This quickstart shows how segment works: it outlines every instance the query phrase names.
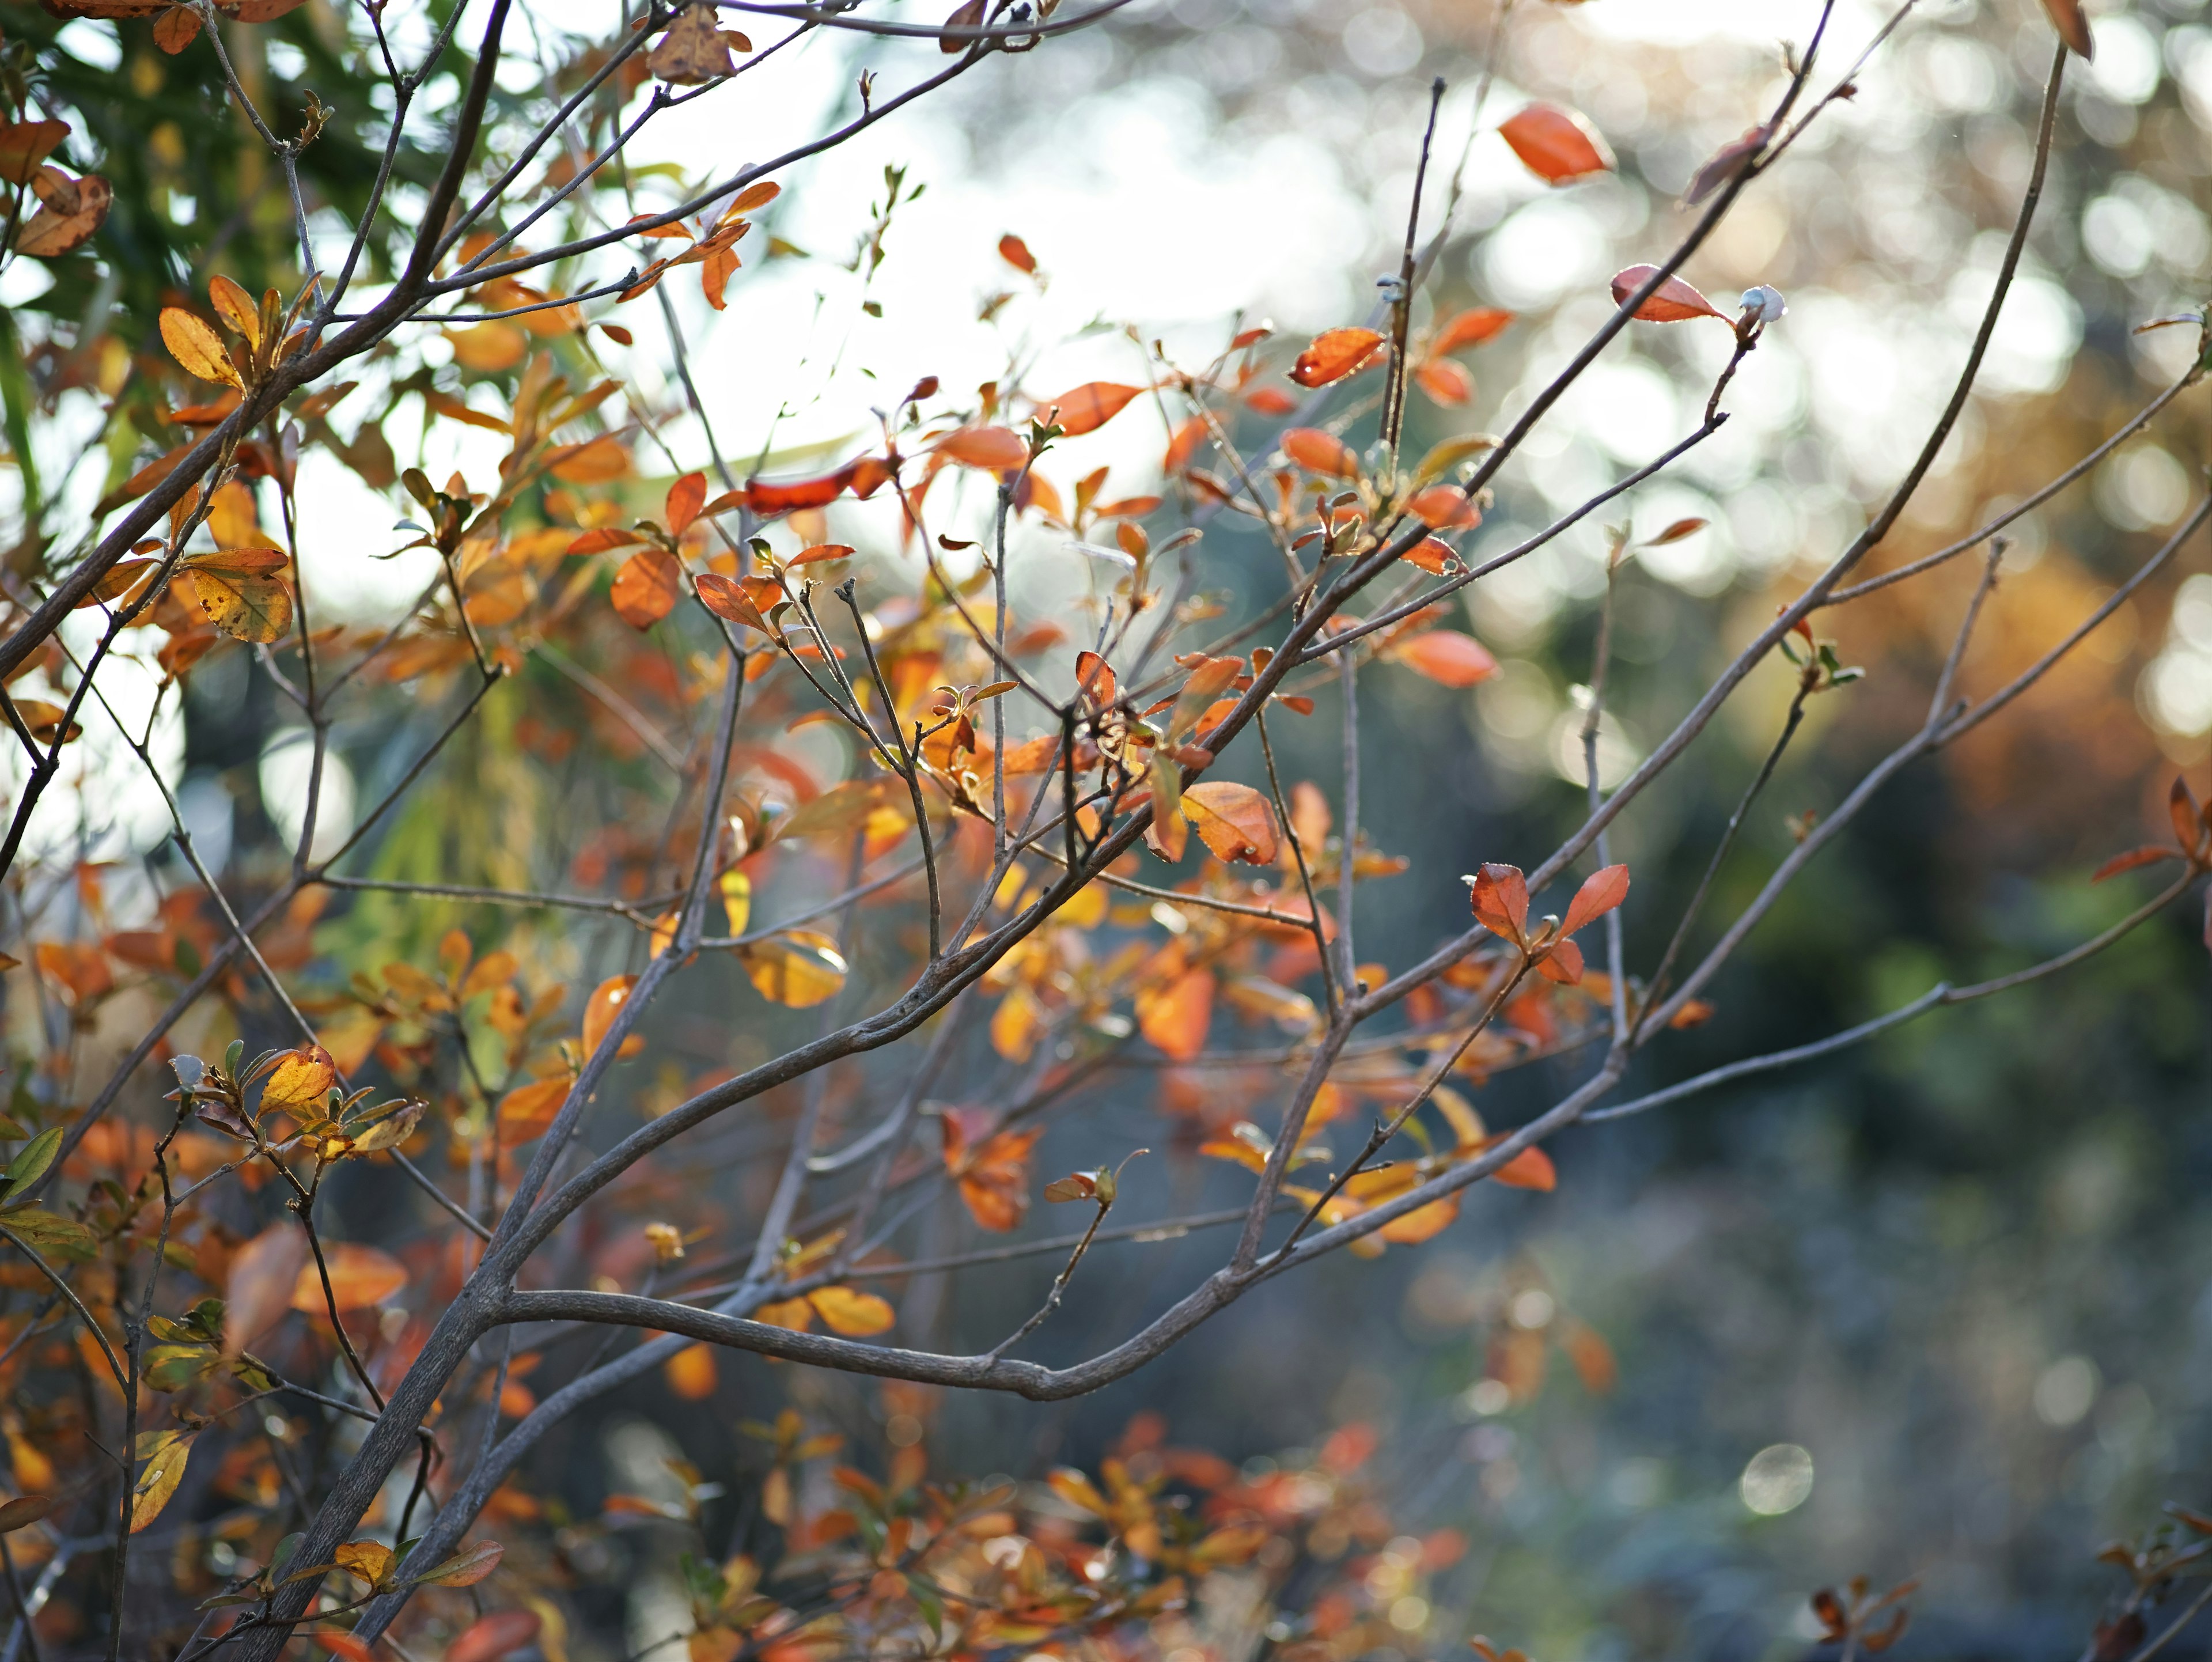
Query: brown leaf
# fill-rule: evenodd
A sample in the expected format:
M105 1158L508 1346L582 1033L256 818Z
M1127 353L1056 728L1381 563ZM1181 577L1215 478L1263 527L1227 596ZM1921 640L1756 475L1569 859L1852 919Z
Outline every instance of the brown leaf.
M2177 776L2169 791L2169 813L2179 846L2185 851L2195 851L2203 837L2200 814L2193 795L2183 777Z
M716 8L711 3L696 3L682 11L652 49L647 64L654 78L675 85L696 85L731 75L735 68L727 44L716 29Z
M2086 60L2093 58L2094 43L2081 0L2044 0L2045 8L2060 37L2069 49Z
M750 593L740 581L713 573L704 573L695 578L695 588L702 605L717 615L744 625L774 639L778 635L759 609Z
M453 1587L473 1586L487 1578L501 1562L505 1549L500 1543L487 1540L476 1543L416 1578L422 1585Z
M1047 408L1056 405L1060 412L1055 419L1067 436L1085 435L1103 425L1144 391L1142 387L1105 381L1093 381L1084 384L1046 402Z
M1612 168L1614 161L1601 137L1577 113L1549 103L1537 102L1528 105L1501 125L1499 132L1527 167L1550 183L1557 185Z
M303 1232L289 1218L263 1231L233 1255L226 1277L223 1350L226 1357L235 1357L288 1310L301 1266L309 1261L308 1247Z
M281 578L240 567L226 558L221 565L188 563L190 569L183 574L182 586L187 588L210 621L223 633L252 643L265 644L281 639L289 628L293 614L290 592Z
M90 174L74 180L54 167L46 167L34 176L32 187L44 205L25 225L16 238L15 253L33 258L56 259L75 251L96 233L106 217L112 198L112 188L106 178Z
M1708 521L1703 518L1687 517L1672 522L1656 536L1639 545L1646 548L1662 546L1684 539L1706 527Z
M24 1495L0 1503L0 1533L7 1533L25 1527L46 1516L56 1503L52 1496L43 1495Z
M1698 204L1736 175L1765 143L1771 130L1762 124L1747 130L1742 136L1725 145L1697 170L1682 196L1682 204L1686 207Z
M46 158L70 134L70 125L58 119L0 123L0 181L19 186L27 184Z
M1376 356L1383 338L1374 330L1348 326L1331 329L1316 337L1297 357L1289 375L1298 385L1314 389L1330 385L1367 366Z
M682 594L684 573L680 563L663 549L653 548L642 551L630 557L617 573L611 590L611 601L617 614L635 629L645 630L667 615Z
M986 18L986 0L968 0L946 19L946 27L952 28L975 28L982 25ZM940 52L946 55L955 55L968 51L976 43L974 39L957 36L940 37Z
M183 51L198 34L201 21L199 14L190 7L177 3L170 7L155 20L152 32L155 44L167 54L174 55Z
M1674 322L1704 316L1726 319L1700 292L1679 277L1669 276L1633 315L1639 320L1657 322ZM1656 266L1640 265L1624 269L1612 279L1611 291L1617 304L1624 303L1656 272Z
M2160 846L2147 846L2138 848L2114 857L2099 868L2091 880L2093 883L2100 883L2112 877L2147 865L2183 857L2174 849Z
M1500 863L1486 863L1480 868L1471 886L1471 902L1474 917L1494 934L1517 944L1525 939L1525 929L1529 898L1523 874L1516 867Z

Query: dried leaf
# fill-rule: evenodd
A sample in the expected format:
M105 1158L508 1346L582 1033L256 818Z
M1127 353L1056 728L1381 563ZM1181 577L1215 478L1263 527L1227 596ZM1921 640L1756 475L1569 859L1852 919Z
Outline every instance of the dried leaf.
M655 44L647 60L652 75L657 79L674 85L696 85L731 75L736 70L726 43L716 29L716 8L711 3L695 3L683 10Z
M1549 103L1537 102L1528 105L1502 125L1498 131L1527 167L1553 186L1613 168L1613 160L1603 140L1580 114Z
M1297 357L1290 374L1291 379L1300 386L1315 388L1328 386L1366 367L1376 356L1383 338L1373 330L1350 326L1331 329L1316 337Z
M282 639L290 627L293 615L291 593L281 578L243 568L218 555L197 557L189 562L181 580L211 624L224 634L253 643L266 644Z
M15 247L17 254L40 259L57 259L75 251L91 238L104 223L112 200L112 187L106 178L90 174L73 180L50 166L35 174L32 186L43 204L18 233Z
M46 158L70 134L70 125L62 120L44 120L0 123L0 181L18 186L27 185Z

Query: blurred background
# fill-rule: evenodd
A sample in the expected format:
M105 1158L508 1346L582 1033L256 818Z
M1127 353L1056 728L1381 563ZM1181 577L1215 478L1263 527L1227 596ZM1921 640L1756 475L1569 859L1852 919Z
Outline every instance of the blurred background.
M1294 1460L1356 1419L1382 1434L1374 1471L1406 1527L1462 1531L1469 1549L1438 1574L1407 1653L1443 1653L1485 1631L1547 1661L1753 1657L1802 1650L1806 1594L1856 1574L1923 1579L1905 1654L2059 1658L2076 1652L2117 1577L2091 1561L2102 1542L2212 1499L2212 982L2193 902L2087 966L1813 1067L1559 1141L1554 1194L1494 1190L1430 1245L1334 1261L1237 1305L1161 1363L1091 1399L1053 1406L944 1399L932 1408L932 1460L944 1469L1033 1476L1058 1460L1091 1463L1139 1410L1235 1461ZM1616 269L1662 256L1689 222L1674 204L1693 170L1771 105L1784 75L1781 40L1809 38L1806 1L1139 0L1103 25L1007 59L801 168L769 227L793 252L756 265L708 312L687 289L675 322L726 453L800 463L871 427L884 386L1144 379L1152 343L1197 365L1224 345L1234 319L1300 338L1362 319L1395 264L1433 76L1447 80L1425 210L1439 224L1455 172L1464 186L1423 308L1510 307L1463 408L1415 396L1415 442L1503 428L1609 309ZM1458 874L1491 858L1533 864L1582 816L1577 689L1589 678L1605 523L1711 522L1623 574L1603 765L1619 777L1735 649L1863 525L1910 460L1964 358L2027 175L2053 37L2036 0L1932 0L1683 273L1728 310L1737 289L1771 283L1789 299L1729 394L1724 432L1659 483L1470 591L1465 620L1504 670L1470 692L1373 673L1364 817L1410 874L1363 890L1362 958L1402 967L1463 925ZM2164 837L2164 794L2212 757L2212 563L2201 542L2122 610L2017 717L1907 772L1823 855L1711 990L1713 1017L1649 1057L1638 1087L1825 1034L1925 989L2006 971L2094 933L2148 891L2087 874L2124 849ZM2093 6L2095 62L2069 65L2049 186L1976 394L1928 484L1869 564L1885 569L1961 534L2027 494L2188 368L2197 331L2135 326L2202 303L2212 265L2212 26L2191 0ZM2014 527L1990 625L1966 676L1986 690L2091 608L2188 511L2206 460L2203 394L2189 393L2073 489ZM1970 562L1826 616L1866 681L1819 700L1721 875L1710 934L1791 847L1790 817L1829 809L1919 719L1970 583ZM1476 550L1504 548L1695 425L1724 353L1717 329L1630 332L1500 482ZM71 22L59 32L88 77L175 105L150 131L143 285L199 287L212 249L281 246L282 215L229 217L205 48L148 56L142 30ZM297 824L305 752L237 654L197 680L163 742L202 843L249 886ZM1792 688L1779 664L1763 668L1683 764L1620 823L1632 962L1649 966L1771 743ZM559 1452L578 1508L679 1448L703 1470L756 1458L734 1424L788 1401L859 1424L889 1411L850 1381L730 1361L703 1403L669 1397L656 1379L563 1434ZM1261 1081L1129 1070L1054 1121L1037 1160L1046 1173L1153 1146L1129 1200L1160 1215L1237 1203L1246 1179L1194 1154L1200 1133L1255 1109ZM401 818L374 868L466 881L541 874L563 775L526 748L490 746ZM921 49L817 34L772 99L703 101L648 132L631 157L638 206L816 128L865 68L892 82L927 68ZM303 467L307 581L328 617L397 617L428 572L386 551L395 497L323 450ZM1039 1358L1066 1360L1156 1313L1224 1247L1218 1236L1102 1250ZM1617 173L1547 187L1489 131L1532 97L1584 113L1618 157ZM939 1342L988 1346L1049 1278L1048 1259L906 1295ZM248 36L272 97L326 95L347 24L319 3ZM1115 490L1151 488L1165 429L1142 411L1066 447L1062 475L1114 469ZM50 847L129 855L161 837L119 770L92 823L46 824ZM1218 524L1200 577L1232 614L1270 600L1264 544ZM323 925L330 944L421 950L453 918L365 902ZM1084 557L1038 540L1014 564L1016 606L1073 605L1088 580ZM617 1559L590 1597L633 1641L652 1626L651 1553ZM413 746L367 718L343 730L335 790L390 776ZM1535 1112L1580 1076L1574 1059L1499 1078L1480 1105L1494 1125ZM759 1037L703 1001L675 1021L701 1069L741 1061ZM402 460L488 473L501 441L386 425ZM18 266L13 327L67 332L87 302ZM549 922L548 971L589 984L623 943ZM1282 737L1287 771L1335 791L1331 710ZM638 342L619 368L674 400L659 314L622 318ZM1887 14L1844 0L1822 51L1826 85ZM889 521L857 505L831 529L896 561ZM999 239L1018 234L1050 285L1035 294L997 259ZM535 7L550 59L565 28L604 28L597 11ZM64 434L40 472L99 496L102 482L71 472ZM888 217L872 275L842 263ZM688 414L665 429L688 460L706 434ZM127 871L109 885L118 921L135 902ZM950 1201L921 1236L954 1241Z

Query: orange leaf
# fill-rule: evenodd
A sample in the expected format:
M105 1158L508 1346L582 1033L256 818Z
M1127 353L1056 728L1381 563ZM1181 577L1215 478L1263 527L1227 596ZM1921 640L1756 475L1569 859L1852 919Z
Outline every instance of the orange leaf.
M1492 1179L1504 1185L1549 1192L1557 1187L1556 1170L1549 1156L1539 1147L1531 1147L1520 1152L1491 1174ZM1506 1134L1500 1134L1494 1141L1502 1141Z
M1042 1129L1005 1130L987 1136L983 1135L996 1117L988 1109L953 1109L945 1111L940 1119L946 1169L957 1177L963 1200L981 1227L998 1233L1011 1231L1021 1222L1028 1206L1029 1159Z
M1569 907L1559 932L1562 937L1569 936L1622 904L1630 888L1630 874L1627 866L1618 864L1600 869L1583 882Z
M624 974L607 978L596 988L587 1001L582 1020L582 1047L586 1056L594 1053L613 1025L637 978L635 975Z
M1189 1061L1203 1050L1208 1030L1216 983L1212 971L1202 968L1187 971L1163 988L1140 992L1135 1002L1141 1034L1165 1054L1178 1061Z
M712 1348L703 1343L691 1345L672 1355L664 1366L664 1379L672 1392L684 1401L702 1401L712 1396L718 1382L718 1367Z
M498 1662L538 1638L543 1625L541 1616L532 1610L505 1610L486 1615L467 1628L445 1652L444 1662Z
M1281 387L1261 387L1246 394L1243 399L1248 407L1263 417L1273 417L1290 415L1298 407L1298 401Z
M806 1295L809 1302L830 1330L848 1337L870 1336L884 1332L895 1324L896 1317L891 1306L879 1296L840 1285L818 1288Z
M672 537L679 537L696 518L706 499L706 478L702 471L684 473L672 484L666 495L664 511L666 527Z
M1277 855L1278 837L1273 810L1267 799L1251 786L1224 781L1206 781L1193 785L1182 793L1182 811L1212 852L1221 861L1272 865Z
M1367 366L1382 345L1382 337L1373 330L1347 326L1328 330L1316 338L1296 360L1290 378L1301 386L1312 388L1330 385Z
M520 1145L541 1135L550 1127L568 1093L572 1081L562 1075L517 1087L501 1097L496 1109L497 1141L501 1148Z
M641 630L647 629L668 614L682 594L683 569L678 561L662 549L647 549L629 557L617 574L611 592L611 605L626 623Z
M1443 356L1487 343L1516 318L1514 312L1495 307L1477 307L1460 312L1438 328L1428 348L1431 355Z
M27 184L47 156L68 136L70 130L67 123L58 120L41 120L15 123L0 123L0 181L20 186Z
M1702 316L1726 319L1699 291L1680 277L1669 276L1634 314L1638 320L1657 322L1674 322ZM1624 303L1653 276L1658 268L1647 264L1625 268L1611 280L1611 291L1617 304Z
M349 1633L335 1631L315 1632L312 1636L315 1643L329 1654L344 1659L349 1662L374 1662L373 1652L367 1643ZM187 12L196 23L198 15Z
M1130 385L1092 380L1046 402L1048 406L1057 405L1060 412L1055 420L1067 436L1077 436L1093 431L1116 415L1146 389Z
M1528 168L1555 186L1612 168L1614 161L1599 135L1578 113L1547 102L1531 103L1501 125L1499 133Z
M336 1067L329 1053L318 1044L310 1044L288 1054L270 1075L264 1088L259 1107L264 1111L278 1109L295 1110L319 1106L325 1093L337 1082Z
M2174 849L2156 846L2145 846L2118 855L2100 867L2092 878L2092 883L2101 883L2110 878L2147 865L2184 857Z
M755 514L766 517L805 508L823 507L838 496L853 481L859 464L853 464L821 478L775 484L750 479L746 488L746 502Z
M1447 484L1431 485L1414 494L1405 502L1405 509L1432 529L1463 529L1480 523L1480 513L1473 496L1460 488Z
M695 578L695 586L701 602L717 615L753 629L775 639L776 632L759 609L752 594L743 582L713 573L704 573Z
M1390 657L1446 687L1464 688L1486 681L1499 673L1495 658L1473 637L1455 631L1437 630L1419 634L1391 648Z
M1029 460L1028 444L1009 429L995 426L973 426L955 430L939 441L936 453L954 462L989 472L1004 472L1021 468Z
M383 1304L407 1285L407 1270L396 1258L377 1248L355 1243L325 1244L323 1251L330 1278L331 1300L341 1313ZM291 1293L291 1308L309 1314L327 1314L322 1276L312 1258L299 1268Z
M1078 653L1075 667L1078 687L1087 695L1094 706L1103 709L1115 702L1118 695L1118 682L1114 670L1098 653L1085 649Z
M1436 537L1431 536L1401 557L1405 562L1432 575L1440 575L1447 570L1450 563L1456 556L1449 545Z
M1559 940L1536 959L1534 968L1540 975L1559 984L1571 986L1579 984L1584 974L1584 960L1578 945L1571 940Z
M529 337L526 331L508 320L489 320L460 330L446 332L456 362L465 370L484 374L497 373L520 365L529 353Z
M1494 934L1516 943L1523 940L1529 898L1523 874L1518 868L1501 863L1486 863L1480 868L1471 886L1471 902L1474 917Z
M1431 357L1417 367L1413 373L1415 380L1433 402L1450 408L1467 405L1472 399L1475 389L1473 376L1465 368L1449 358Z
M1348 446L1334 435L1317 429L1297 428L1284 431L1279 441L1282 452L1291 462L1311 472L1342 478L1355 478L1359 471L1357 457Z
M1001 238L998 244L998 252L1007 263L1025 274L1034 275L1036 268L1036 259L1022 238L1011 233Z
M304 1233L289 1220L269 1227L233 1255L225 1281L224 1355L234 1357L288 1310L301 1269L310 1256Z
M602 435L581 444L556 451L550 470L556 478L570 484L607 484L629 473L630 464L629 455L611 435Z

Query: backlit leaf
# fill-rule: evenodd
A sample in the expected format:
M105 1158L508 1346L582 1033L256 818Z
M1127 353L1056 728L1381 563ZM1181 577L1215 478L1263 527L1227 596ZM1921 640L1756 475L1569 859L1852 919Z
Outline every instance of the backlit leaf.
M180 587L187 589L210 622L223 633L258 645L281 640L290 628L293 613L290 591L281 577L238 569L235 565L194 565L181 575Z
M232 1257L224 1286L224 1356L235 1357L289 1309L301 1269L310 1258L304 1232L289 1217L257 1234Z
M1180 808L1210 850L1220 860L1261 865L1272 865L1277 855L1278 837L1273 808L1264 794L1249 785L1223 781L1202 781L1182 791Z
M329 1052L318 1044L309 1044L289 1053L269 1076L264 1087L260 1105L262 1110L295 1110L319 1105L327 1092L337 1083L337 1069Z
M735 68L727 45L716 29L716 8L708 0L685 8L653 47L647 63L654 78L674 85L696 85L731 75Z
M811 1008L835 995L843 987L848 967L830 937L809 930L792 928L739 949L749 977L763 999L793 1008Z
M1334 477L1354 478L1359 471L1357 457L1349 447L1332 435L1317 429L1298 428L1284 431L1279 441L1283 454L1294 464L1315 472Z
M623 974L606 978L595 988L586 1005L582 1020L582 1048L586 1056L595 1053L617 1019L638 977L633 975Z
M1631 886L1628 867L1618 864L1600 869L1583 882L1570 905L1560 928L1561 937L1568 936L1618 907L1625 899Z
M1577 113L1541 101L1529 104L1502 125L1498 131L1526 166L1549 183L1557 185L1612 168L1613 156L1594 129Z
M1297 357L1290 373L1291 379L1301 386L1314 389L1330 385L1369 365L1382 344L1382 336L1371 329L1348 326L1331 329L1316 337Z
M372 1540L360 1540L344 1543L334 1549L333 1559L338 1568L373 1588L381 1585L392 1566L394 1555L391 1547Z
M663 1368L664 1379L673 1395L684 1401L698 1402L712 1397L719 1382L719 1367L712 1348L702 1343L686 1347L669 1358Z
M1516 320L1516 313L1498 307L1477 307L1462 311L1437 327L1427 350L1433 356L1442 356L1487 343Z
M1025 274L1033 275L1036 269L1036 261L1023 239L1012 234L1001 237L998 244L998 253L1007 263Z
M697 517L706 500L706 478L703 472L696 471L681 475L671 486L665 499L664 515L666 527L671 535L679 537Z
M681 564L664 549L652 548L633 554L620 569L611 588L611 602L617 614L635 629L647 630L667 615L682 594L684 573Z
M477 1584L489 1575L503 1556L504 1548L500 1543L486 1540L474 1543L459 1553L446 1560L415 1579L418 1584L462 1588Z
M1725 318L1699 291L1678 276L1669 276L1633 314L1638 320L1657 322L1674 322L1700 317ZM1611 280L1611 291L1616 304L1624 303L1656 273L1657 268L1648 264L1625 268Z
M1391 659L1447 687L1463 688L1486 681L1499 673L1495 657L1469 636L1453 630L1431 630L1401 642L1390 649Z
M1069 437L1086 434L1103 425L1144 391L1142 387L1105 381L1091 381L1045 401L1046 406L1058 406L1057 423Z
M1163 987L1140 991L1135 1002L1140 1033L1163 1052L1178 1061L1188 1061L1204 1050L1217 983L1211 969L1200 968L1186 971Z
M258 346L261 334L258 307L242 287L227 276L216 274L209 280L210 299L218 316L234 331L246 338L250 344Z
M129 1530L134 1535L153 1523L174 1494L184 1476L194 1434L173 1430L141 1434L134 1453L143 1462L133 1484Z
M2044 0L2045 8L2059 35L2069 49L2087 61L2093 58L2094 42L2081 0Z
M202 380L242 387L243 383L219 338L204 320L180 307L164 307L158 321L164 343L176 362L190 374Z
M27 184L49 154L66 138L70 130L67 123L60 120L44 120L0 123L0 181L19 186Z
M937 454L962 465L992 472L1005 472L1022 468L1029 459L1028 445L1008 428L985 425L963 428L945 435L936 446Z
M1432 357L1421 362L1413 371L1413 378L1431 400L1444 407L1459 407L1471 401L1474 393L1474 376L1462 366L1449 358Z
M572 1081L562 1075L518 1086L501 1098L496 1112L497 1141L503 1148L517 1146L543 1135L551 1125L568 1093Z
M1498 863L1485 863L1470 884L1472 909L1478 922L1500 938L1517 943L1524 938L1529 898L1523 874L1516 867Z

